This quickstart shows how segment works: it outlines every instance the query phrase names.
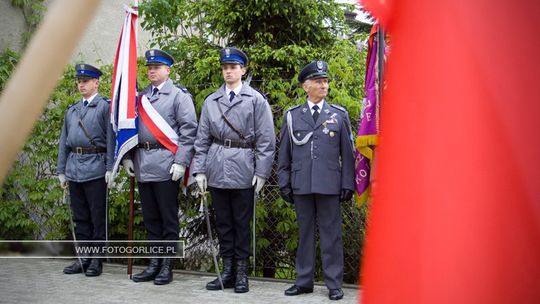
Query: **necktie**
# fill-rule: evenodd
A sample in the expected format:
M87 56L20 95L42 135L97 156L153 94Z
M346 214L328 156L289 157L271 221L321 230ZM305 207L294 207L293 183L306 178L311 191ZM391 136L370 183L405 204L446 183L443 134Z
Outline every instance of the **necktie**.
M231 103L232 101L233 100L235 96L235 92L233 91L232 90L229 94L229 99Z
M88 101L86 100L85 101L84 99L83 104L85 107L88 105Z
M319 114L318 109L319 111L319 107L316 105L315 104L312 108L313 112L312 117L313 115L314 122L316 122L318 118Z
M156 87L155 86L152 92L152 96L156 95L158 93L159 89Z

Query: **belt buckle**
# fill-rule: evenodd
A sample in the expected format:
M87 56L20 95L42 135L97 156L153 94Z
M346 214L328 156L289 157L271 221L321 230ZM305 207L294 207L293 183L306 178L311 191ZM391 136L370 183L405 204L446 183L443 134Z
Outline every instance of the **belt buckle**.
M83 154L83 148L81 147L76 147L76 153L79 154Z
M227 148L231 148L232 141L229 139L224 139L224 147Z
M144 149L146 149L148 151L151 149L150 144L149 142L144 142L143 145Z

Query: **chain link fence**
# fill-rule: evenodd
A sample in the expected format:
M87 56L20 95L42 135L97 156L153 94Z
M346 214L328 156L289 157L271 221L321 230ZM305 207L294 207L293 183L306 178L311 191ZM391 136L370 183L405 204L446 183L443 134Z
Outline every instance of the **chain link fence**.
M283 279L295 279L296 275L295 270L296 249L298 241L298 229L294 207L280 198L277 178L277 165L275 161L272 173L256 202L256 254L254 267L252 258L251 263L253 276ZM200 209L201 200L191 197L182 195L180 207L181 237L186 240L185 258L179 261L176 267L180 269L215 272L212 253L218 249L217 234L214 229L214 216L213 209L209 207L214 243L210 242L204 216ZM358 208L355 202L351 201L342 203L342 225L344 252L344 283L358 284L360 260L362 252L366 214L366 207ZM315 281L322 281L321 261L319 249L317 253L317 262L315 276Z

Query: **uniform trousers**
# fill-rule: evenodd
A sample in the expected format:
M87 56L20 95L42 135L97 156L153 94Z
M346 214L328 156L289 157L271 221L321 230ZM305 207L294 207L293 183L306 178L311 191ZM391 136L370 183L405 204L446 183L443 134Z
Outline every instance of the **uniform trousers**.
M296 285L308 288L313 288L314 282L314 273L316 253L316 244L315 235L317 222L320 236L320 246L324 279L326 286L330 289L337 289L342 287L343 275L343 260L342 227L341 208L338 195L307 194L309 195L293 195L293 199L299 228L299 243L296 255L296 270L297 274Z
M149 240L179 240L179 234L178 205L179 181L167 180L169 181L151 182L138 182L138 187L142 205L143 219ZM162 246L176 244L176 242L168 244L162 243Z
M75 225L75 234L78 241L83 240L105 240L105 225L107 224L105 220L106 204L106 194L107 188L104 177L85 182L77 182L69 181L70 204L73 216L73 220Z
M216 219L216 228L218 235L220 247L220 255L223 257L233 257L237 259L248 259L250 255L251 230L250 225L253 213L254 197L254 188L242 189L224 189L209 187L212 198L212 204L215 211Z

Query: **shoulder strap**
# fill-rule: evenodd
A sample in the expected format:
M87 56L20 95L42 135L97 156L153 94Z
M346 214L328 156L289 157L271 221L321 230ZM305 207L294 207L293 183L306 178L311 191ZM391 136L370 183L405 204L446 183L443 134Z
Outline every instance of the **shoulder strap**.
M237 133L242 140L245 140L245 137L237 128L236 129L225 115L223 112L219 101L217 101L217 105L221 115L228 126L236 133Z
M95 141L89 134L83 123L83 122L78 112L79 111L76 111L78 116L79 116L78 123L86 137L88 138L92 146L96 147L97 149L97 145Z

